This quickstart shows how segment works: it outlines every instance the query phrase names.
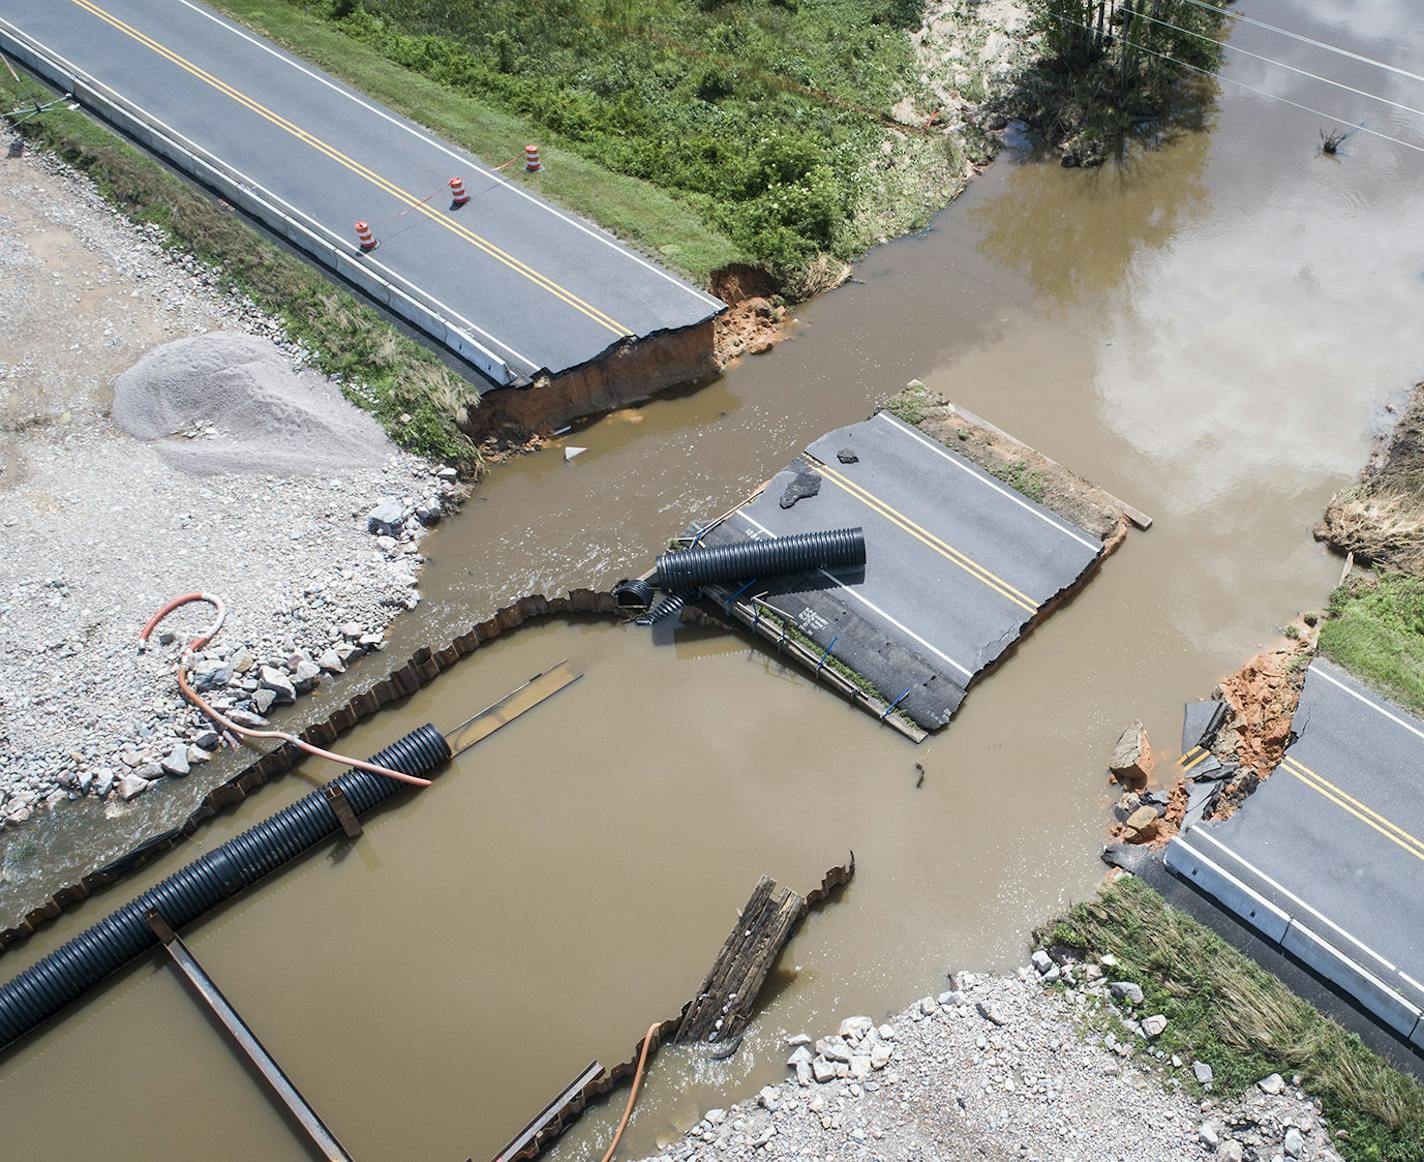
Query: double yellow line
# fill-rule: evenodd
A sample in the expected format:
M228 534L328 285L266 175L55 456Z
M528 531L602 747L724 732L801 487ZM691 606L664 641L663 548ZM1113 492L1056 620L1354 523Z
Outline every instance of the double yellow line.
M1292 776L1418 859L1424 862L1424 842L1355 798L1325 778L1290 756L1285 756L1279 768Z
M1003 597L1030 613L1038 612L1038 604L1031 598L991 572L957 549L895 509L881 499L808 453L803 453L804 459L828 480L920 542L945 558Z
M314 149L469 243L608 330L619 336L632 335L632 331L607 314L445 214L431 208L420 199L279 114L170 49L158 41L88 0L71 0L79 7L303 142Z
M1211 756L1211 752L1200 745L1198 745L1179 757L1176 764L1183 773L1187 772Z

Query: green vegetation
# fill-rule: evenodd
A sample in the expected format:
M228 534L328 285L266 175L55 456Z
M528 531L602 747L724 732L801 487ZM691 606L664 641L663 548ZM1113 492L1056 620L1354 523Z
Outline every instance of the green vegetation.
M510 178L529 181L543 195L597 221L601 225L705 285L714 270L745 257L735 245L690 208L648 182L608 170L596 161L562 146L530 118L496 106L457 84L445 84L428 69L396 63L382 54L381 46L349 32L371 23L351 6L331 5L290 0L215 0L215 6L285 45L383 103L496 165L521 153L526 142L538 142L546 169L527 180L520 165L505 171Z
M941 138L889 132L890 107L919 90L914 51L905 30L918 26L923 0L487 0L474 5L421 0L220 0L218 6L293 47L364 90L497 163L535 139L547 153L547 170L536 179L540 189L659 254L666 261L703 280L727 262L746 261L770 270L791 294L806 294L882 235L910 229L957 192L961 161Z
M415 452L468 467L478 464L478 453L460 427L479 397L476 389L349 294L264 238L227 207L201 192L78 111L59 106L24 121L19 128L30 143L52 151L94 180L103 195L132 221L158 225L170 245L186 250L221 273L222 282L248 295L260 308L282 319L290 336L310 351L317 367L340 380L347 397L376 416L399 444ZM0 73L0 105L8 110L45 93L30 82L15 83L8 73Z
M1113 977L1137 982L1145 994L1144 1011L1166 1015L1169 1024L1156 1045L1164 1051L1211 1064L1217 1091L1240 1092L1270 1073L1300 1074L1309 1093L1320 1098L1332 1131L1346 1130L1348 1136L1334 1143L1347 1162L1424 1162L1424 1086L1393 1067L1234 948L1165 901L1136 877L1124 877L1102 887L1096 899L1074 906L1060 921L1035 935L1040 942L1061 944L1098 955L1110 952L1119 961Z
M1199 124L1215 94L1215 82L1204 75L1216 71L1220 63L1223 17L1187 0L1160 0L1150 6L1129 0L1111 0L1104 6L1084 0L1032 0L1035 22L1045 52L1041 64L1023 78L1008 111L1038 126L1050 141L1061 147L1065 164L1100 165L1144 122L1157 127Z
M937 408L942 406L944 401L935 393L931 392L925 385L915 379L908 386L886 400L882 406L893 415L912 426L918 426Z
M1048 482L1042 473L1019 462L1010 462L997 470L989 469L1001 480L1028 498L1038 503L1045 503L1048 493Z
M1401 572L1391 572L1372 578L1352 578L1331 595L1328 618L1322 623L1319 641L1320 653L1348 670L1388 698L1417 713L1424 713L1424 578Z

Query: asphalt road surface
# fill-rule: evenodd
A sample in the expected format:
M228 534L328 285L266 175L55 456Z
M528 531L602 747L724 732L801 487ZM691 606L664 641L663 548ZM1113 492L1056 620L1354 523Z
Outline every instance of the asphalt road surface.
M1103 542L988 475L961 456L883 411L868 421L829 433L811 444L806 453L704 540L707 545L858 525L866 531L867 563L862 572L790 577L752 586L753 591L831 654L874 683L883 696L928 730L946 723L975 675L1007 650L1046 601L1071 584L1098 558ZM784 509L780 502L789 483L810 476L820 476L819 492Z
M1417 1008L1424 1008L1424 769L1424 723L1370 691L1331 664L1317 659L1310 668L1293 722L1294 739L1281 764L1233 816L1221 824L1198 824L1186 834L1189 843L1279 910L1295 918ZM1234 893L1223 903L1237 908L1245 898Z
M538 174L529 185L498 172L193 0L4 0L0 19L118 94L199 154L216 157L249 185L357 254L354 222L368 222L380 246L361 260L394 273L521 376L564 371L594 359L621 340L700 324L720 311L722 303L629 250L602 230L537 196ZM461 176L472 200L453 209L448 181Z

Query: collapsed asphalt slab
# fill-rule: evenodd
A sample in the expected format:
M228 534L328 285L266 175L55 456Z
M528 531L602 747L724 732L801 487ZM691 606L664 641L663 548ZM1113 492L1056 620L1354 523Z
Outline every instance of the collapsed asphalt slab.
M1292 723L1292 739L1280 764L1235 813L1222 822L1196 822L1173 840L1166 853L1167 867L1341 990L1397 1034L1424 1051L1424 893L1424 723L1360 685L1340 668L1318 659L1311 664Z
M708 594L749 625L769 615L791 625L823 652L817 668L832 658L875 687L885 708L893 706L926 731L948 723L973 681L1013 645L1056 596L1077 584L1104 554L1104 541L1004 483L950 448L883 410L868 420L824 434L756 494L713 527L694 534L701 546L723 545L841 527L863 527L867 549L867 565L851 573L826 571L742 582Z

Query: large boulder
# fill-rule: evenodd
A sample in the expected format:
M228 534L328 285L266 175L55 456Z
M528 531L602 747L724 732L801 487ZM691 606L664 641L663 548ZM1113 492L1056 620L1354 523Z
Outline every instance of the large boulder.
M1150 780L1155 770L1156 761L1152 753L1150 740L1142 722L1136 720L1122 732L1114 748L1109 765L1110 774L1117 782L1130 785L1144 784Z

